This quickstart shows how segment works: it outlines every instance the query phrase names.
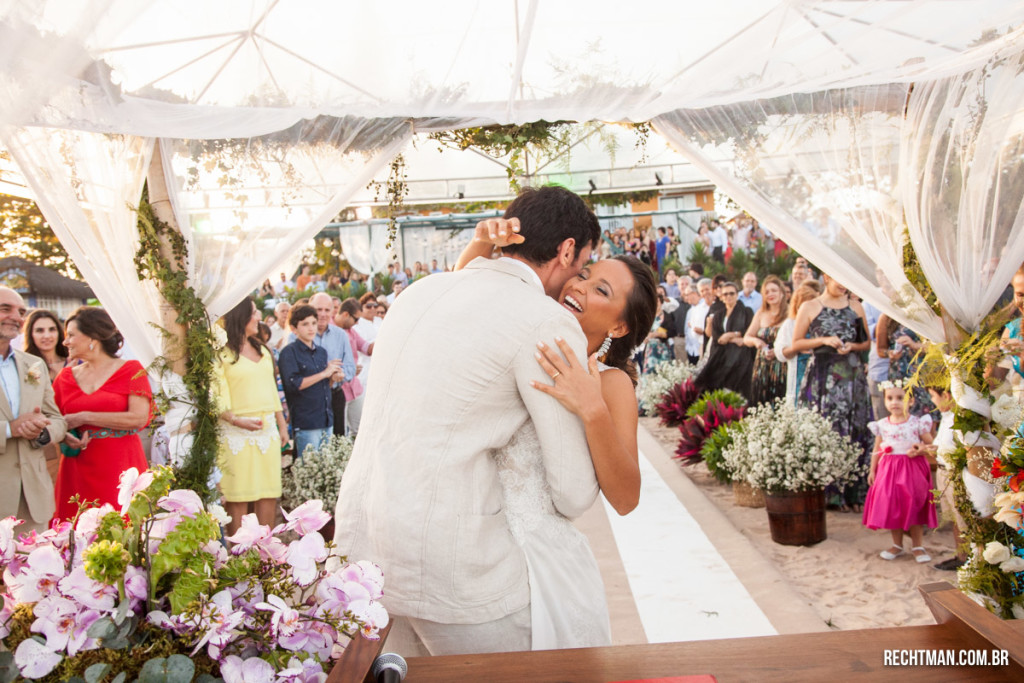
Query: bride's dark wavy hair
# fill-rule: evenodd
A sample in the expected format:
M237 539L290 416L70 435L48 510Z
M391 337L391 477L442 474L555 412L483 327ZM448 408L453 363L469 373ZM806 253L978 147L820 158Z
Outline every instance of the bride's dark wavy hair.
M624 336L614 339L602 361L607 365L618 368L627 373L635 386L639 375L631 360L634 350L642 343L649 333L656 315L658 302L657 285L652 269L635 257L626 255L617 255L611 259L627 265L633 280L633 286L628 296L622 318L629 330Z

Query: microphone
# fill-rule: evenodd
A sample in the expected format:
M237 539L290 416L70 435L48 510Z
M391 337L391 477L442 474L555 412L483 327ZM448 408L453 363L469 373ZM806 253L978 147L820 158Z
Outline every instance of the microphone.
M395 653L385 653L376 658L372 666L371 671L376 683L399 683L404 680L408 670L407 664L403 657Z

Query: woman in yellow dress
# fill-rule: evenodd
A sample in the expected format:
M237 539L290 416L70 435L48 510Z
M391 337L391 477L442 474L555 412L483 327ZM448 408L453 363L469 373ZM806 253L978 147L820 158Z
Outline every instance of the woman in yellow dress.
M257 338L260 316L253 300L248 297L223 317L227 341L216 366L215 387L222 429L218 462L222 475L220 486L225 502L225 509L232 519L227 528L228 535L234 535L252 502L259 523L273 526L281 491L281 449L288 439L287 424L284 418L276 381L272 354Z

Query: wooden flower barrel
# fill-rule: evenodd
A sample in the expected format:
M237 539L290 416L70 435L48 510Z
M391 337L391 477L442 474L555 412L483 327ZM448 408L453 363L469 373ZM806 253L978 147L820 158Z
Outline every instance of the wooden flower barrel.
M745 481L733 481L732 486L734 499L734 503L739 506L753 508L762 508L766 506L765 492L761 489L753 486Z
M827 537L826 528L826 510L824 489L811 491L766 493L766 506L772 540L782 545L811 545L821 542Z

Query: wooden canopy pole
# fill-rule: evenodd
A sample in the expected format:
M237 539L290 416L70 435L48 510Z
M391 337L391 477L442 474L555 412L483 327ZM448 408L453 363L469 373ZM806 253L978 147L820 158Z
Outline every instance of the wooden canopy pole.
M174 230L180 232L172 209L162 162L161 148L158 140L155 145L147 175L147 183L149 200L154 216ZM164 299L161 303L161 324L166 333L163 338L162 353L172 371L181 377L185 374L186 364L185 327L177 322L178 312ZM173 266L175 264L170 245L165 238L160 237L163 254Z

